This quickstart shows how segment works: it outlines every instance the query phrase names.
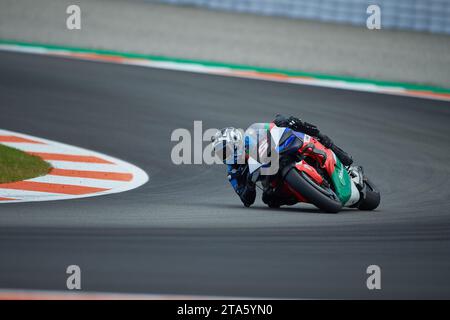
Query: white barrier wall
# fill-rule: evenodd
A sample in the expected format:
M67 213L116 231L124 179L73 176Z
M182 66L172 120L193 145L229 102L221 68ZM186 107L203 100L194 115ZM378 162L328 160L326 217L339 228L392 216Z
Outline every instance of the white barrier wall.
M264 15L271 15L331 22L348 23L356 25L365 25L368 15L365 11L369 5L378 5L381 9L381 16L382 28L404 29L444 33L450 33L450 0L327 0L157 0L164 3L193 5L216 9L259 14Z

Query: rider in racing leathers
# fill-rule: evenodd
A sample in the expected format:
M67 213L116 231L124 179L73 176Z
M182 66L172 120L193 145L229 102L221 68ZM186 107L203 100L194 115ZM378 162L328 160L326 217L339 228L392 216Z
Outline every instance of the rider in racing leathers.
M319 131L318 127L293 116L288 117L281 115L277 115L273 121L274 124L279 127L287 127L295 131L301 132L316 138L326 147L332 150L335 154L346 167L350 166L353 162L352 158L345 152L334 144L332 140L327 136ZM232 164L227 164L228 179L236 192L245 206L248 207L254 203L256 195L255 183L250 180L249 172L247 164L240 164L234 163ZM222 140L217 139L213 140L213 146L216 154L222 153L224 147L232 150L243 145L243 137L239 130L230 127L222 129L218 134ZM272 188L266 188L263 192L262 201L271 207L278 207L281 205L290 205L298 202L294 199L288 198ZM362 178L362 167L352 167L355 174Z

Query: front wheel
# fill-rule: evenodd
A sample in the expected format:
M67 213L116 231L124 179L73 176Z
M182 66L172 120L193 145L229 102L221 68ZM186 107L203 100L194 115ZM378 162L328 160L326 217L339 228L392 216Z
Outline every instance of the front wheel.
M323 211L330 213L336 213L340 211L342 207L342 204L334 192L330 188L326 188L315 183L306 173L299 171L294 167L290 170L289 170L285 176L285 180L292 189L297 192L303 196L311 203Z

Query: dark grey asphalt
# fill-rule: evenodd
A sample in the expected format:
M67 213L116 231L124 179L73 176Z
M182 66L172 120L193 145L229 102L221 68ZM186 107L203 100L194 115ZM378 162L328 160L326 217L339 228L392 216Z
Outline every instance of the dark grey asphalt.
M132 162L148 172L151 181L140 188L124 193L100 197L55 202L4 204L0 206L0 288L65 289L66 265L79 264L82 270L82 288L89 291L207 294L262 297L339 298L450 298L450 166L450 103L436 101L214 76L11 53L0 53L0 127L92 149ZM174 128L192 128L194 120L203 120L204 129L232 125L244 128L256 121L268 121L277 112L299 115L320 127L364 165L368 174L382 191L382 204L376 212L345 211L336 215L322 214L308 206L297 206L279 210L266 209L259 200L253 208L243 209L225 179L224 166L174 166L169 159L174 143L169 140ZM382 268L382 291L367 291L365 268L375 263Z

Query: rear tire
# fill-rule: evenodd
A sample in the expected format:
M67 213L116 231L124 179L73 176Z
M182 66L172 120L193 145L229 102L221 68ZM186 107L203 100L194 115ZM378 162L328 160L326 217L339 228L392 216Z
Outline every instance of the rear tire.
M285 180L289 185L292 188L297 192L304 196L309 202L313 204L320 209L328 213L335 213L339 212L342 208L342 204L334 192L330 189L326 189L318 185L307 176L304 172L300 172L294 167L290 170L289 170L285 176Z
M366 180L365 183L366 190L364 199L361 202L358 207L359 211L360 210L368 211L376 209L379 206L380 202L380 193L376 190L375 189L372 183L368 180Z

